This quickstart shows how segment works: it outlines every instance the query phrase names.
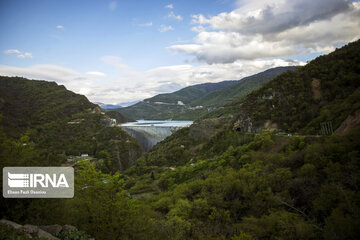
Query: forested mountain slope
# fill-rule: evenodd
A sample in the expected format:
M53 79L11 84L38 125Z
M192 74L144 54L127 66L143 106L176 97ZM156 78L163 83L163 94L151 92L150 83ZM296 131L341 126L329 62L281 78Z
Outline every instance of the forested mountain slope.
M96 105L89 102L85 96L76 94L68 90L63 86L58 86L55 82L39 81L32 81L22 78L0 76L0 112L3 116L3 125L5 130L9 136L17 136L21 134L31 127L62 119L70 118L73 114L81 112L87 109L92 109L96 107Z
M258 90L253 92L246 97L244 101L238 101L231 104L238 117L238 120L235 127L242 131L257 131L263 128L273 128L280 129L291 132L298 132L312 134L319 134L321 130L320 124L328 124L327 130L336 130L340 125L350 114L354 114L356 110L360 108L360 41L356 41L334 52L324 56L320 56L303 67L301 67L294 71L284 73L268 83Z
M146 102L154 103L155 102L160 102L177 104L179 100L185 104L189 104L200 97L204 96L207 94L216 90L222 89L232 85L236 83L236 81L221 81L223 82L213 83L207 83L199 84L187 87L184 88L172 93L162 94L157 95L151 98L143 100Z
M131 118L136 119L152 119L156 120L169 119L188 119L189 115L183 116L180 115L187 109L186 105L189 105L193 101L203 96L204 96L210 92L230 86L236 83L236 81L224 81L217 83L207 83L191 86L184 88L172 93L160 94L148 99L146 99L138 103L128 107L116 109L115 110Z
M297 67L293 66L288 67L278 67L269 69L263 72L244 78L240 80L235 84L219 90L214 91L190 103L195 106L199 105L208 106L213 106L217 107L222 106L235 100L241 99L254 90L260 87L265 83L271 80L282 73L289 70L295 70L296 68Z
M2 116L2 122L3 130L6 134L6 138L10 138L9 141L16 141L20 139L27 146L31 146L38 151L43 153L46 157L39 158L39 165L42 160L49 163L58 164L65 161L67 157L71 155L78 156L82 154L86 154L103 160L109 172L118 169L124 169L128 167L141 155L142 151L137 142L120 129L116 128L108 127L111 123L110 117L103 113L98 106L89 102L86 97L69 91L63 86L58 86L55 82L39 81L15 77L8 77L0 76L0 113ZM14 160L14 164L21 162L21 158L17 160L11 159L11 155L1 159L9 163ZM115 117L121 120L119 116ZM129 120L123 117L123 120Z

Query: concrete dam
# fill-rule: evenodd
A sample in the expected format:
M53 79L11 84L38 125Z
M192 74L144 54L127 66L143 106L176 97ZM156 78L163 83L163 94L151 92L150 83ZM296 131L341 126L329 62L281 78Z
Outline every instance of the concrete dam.
M130 135L136 139L137 139L141 146L147 151L151 149L155 145L176 131L184 127L190 126L194 122L190 121L161 121L141 120L137 120L139 121L121 124L120 127Z

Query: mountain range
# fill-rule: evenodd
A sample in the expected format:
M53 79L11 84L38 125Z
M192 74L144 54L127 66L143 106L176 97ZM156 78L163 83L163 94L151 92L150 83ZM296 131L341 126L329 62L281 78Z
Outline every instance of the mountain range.
M160 94L131 106L112 110L117 111L124 115L134 119L144 119L163 120L167 119L182 120L195 120L205 115L209 112L220 108L224 105L236 99L240 99L253 90L260 87L264 83L269 81L278 75L286 71L295 69L296 67L290 66L292 67L279 67L270 69L252 76L246 77L240 80L228 81L224 81L217 83L207 83L190 86L175 92L166 94Z

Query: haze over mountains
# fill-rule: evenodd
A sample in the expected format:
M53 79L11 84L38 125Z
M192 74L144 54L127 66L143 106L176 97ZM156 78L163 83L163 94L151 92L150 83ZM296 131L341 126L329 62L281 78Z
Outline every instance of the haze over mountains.
M139 100L137 101L126 102L115 104L107 104L100 102L93 102L98 105L103 109L114 109L118 108L127 107L135 104L139 102Z

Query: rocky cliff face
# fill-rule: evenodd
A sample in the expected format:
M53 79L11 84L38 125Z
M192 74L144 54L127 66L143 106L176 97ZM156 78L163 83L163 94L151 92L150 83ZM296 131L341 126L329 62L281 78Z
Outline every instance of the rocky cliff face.
M342 135L348 133L351 129L356 128L360 126L360 109L358 109L352 114L347 117L342 123L338 129L336 129L335 134L339 134Z
M234 130L242 132L253 132L253 124L250 117L246 114L242 113L241 115L240 113L238 120L234 123L233 128Z
M260 131L264 129L274 131L278 130L282 130L278 129L278 125L270 120L265 120L260 124L255 124L253 120L249 117L249 115L244 112L240 113L237 119L233 125L233 130L241 132L255 133L259 133Z

